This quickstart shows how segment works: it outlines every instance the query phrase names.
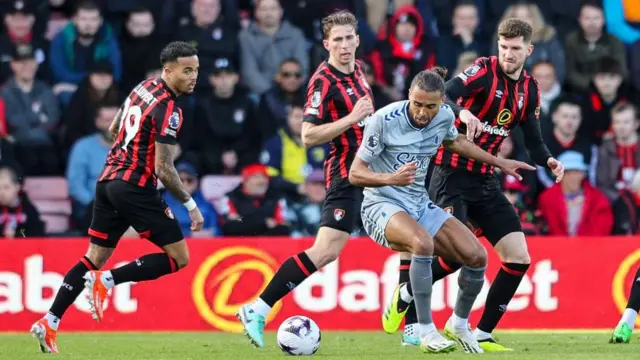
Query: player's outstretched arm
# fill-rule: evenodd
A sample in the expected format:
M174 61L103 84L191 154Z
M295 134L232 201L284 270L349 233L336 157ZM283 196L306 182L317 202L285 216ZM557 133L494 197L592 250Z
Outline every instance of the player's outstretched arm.
M521 176L516 172L521 169L533 171L534 167L526 163L508 159L499 158L490 154L471 142L467 140L462 135L458 135L453 141L444 141L443 146L450 150L463 156L469 158L500 168L506 173L512 175L521 180Z

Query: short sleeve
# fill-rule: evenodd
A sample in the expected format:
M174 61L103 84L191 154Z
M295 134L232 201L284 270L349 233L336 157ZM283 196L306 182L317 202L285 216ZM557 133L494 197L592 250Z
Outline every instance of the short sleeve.
M183 122L183 118L181 109L175 105L175 101L171 100L167 103L160 103L151 112L156 132L156 136L155 141L161 143L172 145L177 144L177 137Z
M327 122L328 114L328 103L327 99L330 91L330 82L323 74L317 74L310 82L308 86L306 104L305 102L304 116L303 120L317 125L321 125Z
M382 118L376 114L371 118L367 122L364 133L362 142L356 155L369 164L385 149L384 143Z
M450 115L450 119L448 123L448 129L444 139L444 141L453 141L458 137L459 133L455 125L455 120L456 118L453 112L453 111L448 108L445 111L449 112L451 116Z

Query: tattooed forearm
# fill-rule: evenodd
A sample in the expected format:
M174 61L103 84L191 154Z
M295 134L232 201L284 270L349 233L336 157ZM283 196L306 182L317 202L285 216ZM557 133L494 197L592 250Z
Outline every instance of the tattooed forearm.
M188 202L191 196L184 187L175 168L174 163L175 153L177 150L177 146L166 144L156 142L156 157L155 161L156 171L158 177L162 183L171 193L173 195L183 203Z
M109 131L113 139L116 139L118 135L120 129L120 125L122 113L122 112L121 108L117 113L112 122L110 126Z

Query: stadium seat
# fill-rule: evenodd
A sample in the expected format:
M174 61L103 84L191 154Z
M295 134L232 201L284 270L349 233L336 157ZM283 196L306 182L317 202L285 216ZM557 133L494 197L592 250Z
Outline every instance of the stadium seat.
M63 233L69 230L69 217L66 215L60 215L42 214L41 218L45 223L45 230L47 234L56 234Z
M24 190L31 200L47 199L50 200L67 200L69 197L67 181L64 177L31 177L25 179L24 186Z
M213 201L217 200L224 196L227 193L235 189L241 182L241 176L230 176L212 175L208 175L202 178L200 187L203 194L208 200Z

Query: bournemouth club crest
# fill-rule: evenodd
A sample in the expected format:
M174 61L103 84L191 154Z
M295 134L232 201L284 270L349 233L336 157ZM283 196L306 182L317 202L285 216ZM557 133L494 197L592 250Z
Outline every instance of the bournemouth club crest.
M342 209L335 209L334 212L334 217L336 221L339 221L343 219L345 215L345 211Z

